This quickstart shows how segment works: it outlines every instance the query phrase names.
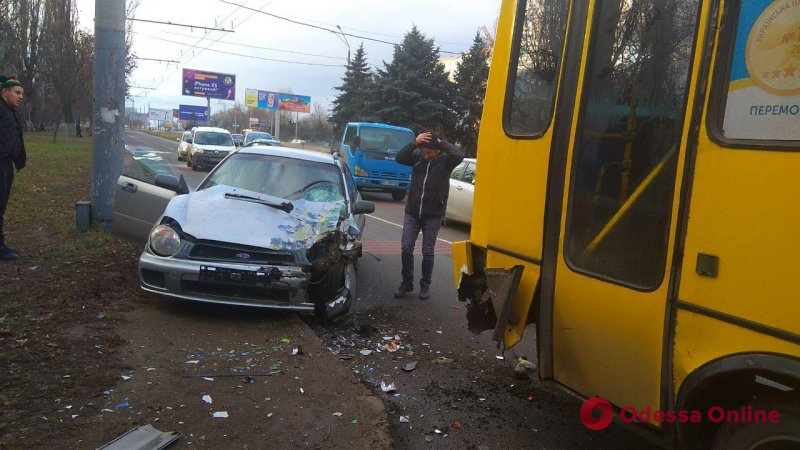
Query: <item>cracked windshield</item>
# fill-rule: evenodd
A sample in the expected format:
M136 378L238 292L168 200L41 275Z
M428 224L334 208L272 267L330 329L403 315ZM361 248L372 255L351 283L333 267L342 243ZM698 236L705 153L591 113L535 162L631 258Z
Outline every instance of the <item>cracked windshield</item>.
M800 246L796 233L800 219L800 0L405 0L401 2L340 0L0 0L0 449L447 449L490 450L503 449L800 449Z

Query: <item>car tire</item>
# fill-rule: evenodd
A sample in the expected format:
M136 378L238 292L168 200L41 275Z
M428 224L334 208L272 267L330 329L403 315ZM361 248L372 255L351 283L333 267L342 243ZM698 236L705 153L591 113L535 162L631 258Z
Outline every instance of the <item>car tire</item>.
M343 319L350 315L350 310L344 313L334 317L328 317L325 308L325 304L335 296L344 283L344 272L345 268L343 264L339 263L329 269L328 273L323 280L320 280L320 284L316 293L318 298L321 299L316 302L314 315L321 325L327 325L341 323Z
M769 448L800 448L800 411L797 406L791 406L790 404L778 401L757 401L751 404L754 410L763 410L767 411L778 410L781 414L778 422L725 422L720 426L715 434L711 448L715 450L735 450L757 448L762 444L766 444L774 446ZM778 447L773 445L783 441L787 447Z
M177 158L179 162L182 161L184 161L188 159L185 157L180 156L180 155L179 153Z
M401 201L405 198L406 194L406 191L394 191L391 193L393 200L397 201Z

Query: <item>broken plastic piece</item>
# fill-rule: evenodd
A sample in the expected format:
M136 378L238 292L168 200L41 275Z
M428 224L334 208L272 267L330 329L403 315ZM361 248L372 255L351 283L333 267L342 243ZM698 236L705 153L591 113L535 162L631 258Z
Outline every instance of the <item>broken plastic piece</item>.
M381 381L381 388L383 392L388 393L396 392L397 391L397 387L396 386L393 382L387 383L383 381Z
M409 372L413 371L417 367L418 361L413 361L403 365L403 370Z
M202 399L205 403L212 404L213 402L212 397L209 395L204 395L203 394Z
M179 439L181 434L177 432L161 432L149 424L141 426L129 431L103 446L98 449L101 450L160 450L167 447Z
M373 351L368 349L362 349L361 351L360 349L360 354L364 356L366 356L370 355Z
M331 415L338 417L340 417L344 414L340 412L335 412Z
M219 412L215 412L212 414L214 418L228 418L229 416L227 411L217 411Z
M124 409L128 407L129 407L129 402L126 401L118 403L115 407L115 409L119 410L120 409Z
M452 428L458 430L460 430L462 427L460 421L456 420L455 420L452 425Z
M290 353L291 356L303 355L304 354L301 348L299 346L294 348L293 348Z
M409 423L410 421L408 416L400 416L399 421L401 423Z

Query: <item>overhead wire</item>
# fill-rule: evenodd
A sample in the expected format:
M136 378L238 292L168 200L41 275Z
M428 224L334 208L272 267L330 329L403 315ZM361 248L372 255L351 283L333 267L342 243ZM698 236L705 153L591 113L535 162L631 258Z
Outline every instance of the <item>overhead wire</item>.
M258 13L266 15L295 24L317 29L329 32L335 35L337 34L341 34L352 37L395 46L401 45L399 43L349 33L340 32L336 30L293 19L258 9L248 7L244 5L227 0L219 0L220 2L232 5ZM462 54L464 52L455 52L443 50L440 49L438 52L456 55Z

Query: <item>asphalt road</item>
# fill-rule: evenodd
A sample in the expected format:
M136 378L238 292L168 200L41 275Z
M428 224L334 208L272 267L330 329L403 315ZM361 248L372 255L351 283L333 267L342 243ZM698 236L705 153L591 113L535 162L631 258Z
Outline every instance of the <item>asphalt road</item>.
M364 199L376 202L376 212L369 216L363 236L364 256L359 263L357 299L352 323L324 328L308 322L330 349L385 401L398 448L585 448L616 449L657 447L614 424L601 431L588 430L579 419L580 402L563 394L544 388L533 373L532 380L514 378L513 365L519 356L535 361L535 330L529 326L523 343L501 355L488 333L475 336L467 330L464 306L458 302L454 286L450 243L469 238L469 227L450 223L442 228L437 245L431 298L423 301L412 295L405 299L394 299L393 294L400 282L400 238L405 202L393 202L387 193L363 193ZM129 151L147 150L161 157L176 176L184 175L192 188L199 184L207 172L193 172L177 159L177 143L129 130L126 134L126 145ZM395 352L379 351L394 337L401 348ZM380 382L396 384L397 392L383 393ZM417 368L410 372L402 370L403 364L418 361ZM420 272L418 255L415 269L417 280ZM374 350L364 356L359 350Z

